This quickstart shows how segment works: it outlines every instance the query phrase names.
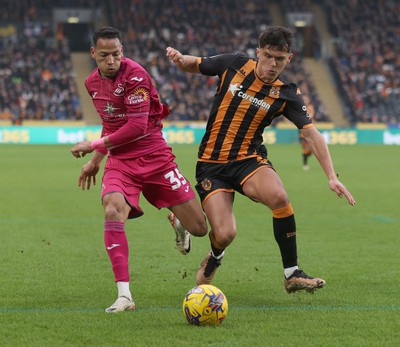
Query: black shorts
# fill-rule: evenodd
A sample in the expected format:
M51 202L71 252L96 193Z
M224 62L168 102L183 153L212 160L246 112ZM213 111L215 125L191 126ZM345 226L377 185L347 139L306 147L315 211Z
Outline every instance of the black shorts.
M237 191L244 195L242 187L246 180L262 167L266 166L274 169L272 164L266 157L258 156L236 161L231 161L227 163L221 163L197 162L196 169L196 181L197 179L196 189L203 204L208 196L218 191L234 192Z

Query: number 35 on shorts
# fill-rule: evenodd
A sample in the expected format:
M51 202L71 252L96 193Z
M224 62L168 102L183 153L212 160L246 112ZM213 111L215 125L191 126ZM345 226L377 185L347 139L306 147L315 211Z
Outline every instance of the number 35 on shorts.
M166 174L163 176L167 179L168 179L171 184L172 189L175 190L180 188L182 184L183 185L187 183L187 182L185 178L180 172L178 168L174 168L176 169L170 171Z

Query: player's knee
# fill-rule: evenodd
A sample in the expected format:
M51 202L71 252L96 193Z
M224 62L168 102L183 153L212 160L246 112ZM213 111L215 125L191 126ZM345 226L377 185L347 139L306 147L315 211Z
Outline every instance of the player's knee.
M193 236L197 236L202 237L207 235L208 229L207 222L205 217L199 217L191 226L189 231Z
M285 191L281 191L274 195L272 206L271 205L272 209L283 207L289 205L290 202L288 197Z
M125 221L128 217L129 212L131 208L126 202L124 198L120 199L119 200L119 196L110 194L104 197L102 202L105 216L105 220L118 221ZM117 197L117 199L114 198Z
M234 228L229 229L223 228L219 228L221 229L215 229L214 228L212 237L213 241L213 244L218 248L223 249L230 245L234 239L236 235L236 229Z
M105 220L116 221L123 221L126 219L124 215L126 214L126 213L123 207L119 208L116 205L112 204L108 204L104 206L104 212Z
M118 220L118 213L116 209L110 206L108 206L104 208L105 221L106 220L108 220L113 221Z
M205 217L200 219L197 225L197 236L206 236L208 232L208 227L206 218Z

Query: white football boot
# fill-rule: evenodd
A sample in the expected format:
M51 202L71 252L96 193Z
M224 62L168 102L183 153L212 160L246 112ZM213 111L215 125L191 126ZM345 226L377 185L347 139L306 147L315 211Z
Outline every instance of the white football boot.
M132 299L128 299L130 298L124 296L120 296L114 303L113 305L107 308L106 308L105 312L110 313L117 313L130 310L135 310L136 306Z
M191 239L190 234L181 224L178 218L171 212L168 214L168 218L175 232L176 249L181 253L184 255L186 255L190 252L191 248Z

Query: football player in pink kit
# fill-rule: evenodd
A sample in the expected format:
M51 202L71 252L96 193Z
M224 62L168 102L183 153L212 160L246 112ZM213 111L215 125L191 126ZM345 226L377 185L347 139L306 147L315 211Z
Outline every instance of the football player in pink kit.
M92 157L83 167L78 179L78 185L84 190L96 183L96 176L103 158L108 155L102 180L102 200L105 218L104 227L104 242L111 262L118 291L118 299L105 312L113 313L136 309L129 287L130 278L128 262L129 250L124 226L127 219L141 216L143 212L139 205L140 192L153 205L158 208L167 208L171 211L168 216L175 230L177 249L185 255L190 251L190 235L203 236L207 234L207 225L205 217L190 184L180 172L174 161L175 157L162 135L162 120L169 112L166 106L160 103L158 94L149 75L142 66L123 56L123 48L119 31L111 27L104 27L94 33L91 54L98 66L85 81L86 88L101 119L103 128L100 140L78 142L70 151L77 159L95 151Z

